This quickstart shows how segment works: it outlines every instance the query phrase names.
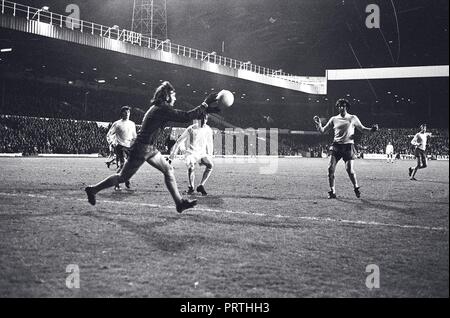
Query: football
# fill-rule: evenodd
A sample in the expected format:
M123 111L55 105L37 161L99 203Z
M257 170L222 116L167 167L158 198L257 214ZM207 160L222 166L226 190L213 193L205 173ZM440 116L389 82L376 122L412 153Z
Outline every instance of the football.
M230 91L226 90L223 90L218 93L217 97L219 105L225 107L229 107L233 105L234 101L234 96Z

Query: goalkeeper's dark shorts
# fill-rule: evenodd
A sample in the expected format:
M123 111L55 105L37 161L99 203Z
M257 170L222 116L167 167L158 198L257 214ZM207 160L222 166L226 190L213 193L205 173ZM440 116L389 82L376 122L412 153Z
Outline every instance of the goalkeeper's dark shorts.
M354 144L340 144L334 143L330 148L331 156L332 156L338 161L342 159L346 162L351 160L355 160L357 158Z
M135 142L131 147L129 153L129 161L137 162L142 164L142 163L155 156L159 151L154 145L148 144L144 144L137 142Z

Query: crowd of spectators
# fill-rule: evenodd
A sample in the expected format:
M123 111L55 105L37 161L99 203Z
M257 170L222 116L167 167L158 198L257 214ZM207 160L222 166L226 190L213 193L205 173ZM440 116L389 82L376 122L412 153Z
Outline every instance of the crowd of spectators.
M322 153L326 153L330 138L328 136L316 135L282 135L279 139L279 154L283 156L300 156L307 157L318 158L322 157Z
M20 116L0 115L0 153L21 153L28 156L40 154L96 154L107 155L109 151L109 147L106 140L106 136L109 126L102 123L62 119L25 117ZM170 128L166 128L157 140L157 147L164 153L168 153L170 145ZM137 126L138 131L141 126Z
M0 153L23 153L23 155L48 154L84 154L99 153L106 154L108 150L106 139L107 128L92 122L69 120L25 117L13 116L0 116Z
M364 134L361 138L359 144L365 153L385 154L386 145L390 142L393 144L395 153L408 154L413 154L412 144L410 143L416 133L418 133L420 129L416 128L417 129L380 129L376 134ZM428 132L432 134L427 143L427 153L431 155L449 155L449 137L448 130L434 129L429 129Z
M99 153L104 155L108 153L108 145L106 141L107 125L94 122L60 119L55 119L0 115L0 153L21 153L25 155L46 154L84 154ZM410 142L419 129L380 129L377 133L360 135L356 140L357 149L363 153L371 153L384 154L387 143L392 142L396 153L407 154L413 154ZM278 138L278 155L290 156L321 157L323 153L327 153L328 148L332 140L332 136L324 135L294 135L280 134ZM245 133L241 136L235 134L232 139L233 147L226 147L230 142L223 133L216 133L215 138L222 138L222 151L214 149L216 154L223 154L232 155L244 149L244 155L249 154L249 148L255 148L253 153L257 153L260 144L264 142L268 154L270 150L270 135L257 139L257 145L249 145L249 136ZM430 129L432 136L428 141L427 153L431 155L449 155L449 137L448 130ZM157 147L162 153L167 154L177 137L171 128L166 128L157 141Z

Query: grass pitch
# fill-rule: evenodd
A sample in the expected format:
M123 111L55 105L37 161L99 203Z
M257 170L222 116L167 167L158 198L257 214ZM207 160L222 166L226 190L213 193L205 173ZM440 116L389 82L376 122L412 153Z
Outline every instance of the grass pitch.
M449 183L449 162L431 161L428 169L419 171L416 183L408 180L407 167L415 162L406 161L388 164L383 161L357 160L356 171L361 185L362 199L355 197L342 162L338 166L336 177L338 200L327 200L327 159L279 159L276 174L262 175L257 164L217 160L214 172L206 187L210 195L198 198L199 208L178 214L164 185L162 175L149 166L144 166L132 180L133 191L116 192L112 189L99 193L96 207L89 206L82 190L85 185L95 183L111 174L101 159L28 159L0 159L0 297L9 297L245 297L291 298L304 297L449 297L449 237L448 233ZM369 290L366 285L366 266L376 264L380 270L380 288ZM80 289L69 289L66 285L66 266L76 264L80 270ZM179 188L187 189L187 173L182 162L174 162ZM197 180L202 177L198 169Z

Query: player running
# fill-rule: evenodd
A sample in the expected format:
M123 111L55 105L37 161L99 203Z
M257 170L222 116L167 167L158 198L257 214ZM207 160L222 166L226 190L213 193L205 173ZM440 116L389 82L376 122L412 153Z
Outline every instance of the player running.
M116 158L118 166L118 173L123 169L125 162L125 156L129 157L128 156L130 148L137 136L136 131L136 126L134 122L130 120L131 108L128 106L122 106L120 113L121 119L113 123L107 134L107 140L113 141ZM128 179L125 183L127 188L130 188L130 182ZM115 187L115 190L120 190L120 186L118 183Z
M334 128L334 137L333 144L331 148L331 154L328 167L328 174L330 190L328 193L328 199L336 199L335 182L335 171L338 160L343 159L346 165L346 170L354 187L355 195L359 198L361 194L360 190L354 169L354 161L356 158L356 153L354 145L354 140L355 128L362 132L374 132L378 130L378 125L374 125L370 128L364 127L356 115L352 115L348 113L350 106L349 100L343 99L339 99L336 103L336 107L339 111L339 115L332 117L323 128L319 116L314 116L314 121L319 132L323 134Z
M106 165L108 169L109 169L111 165L117 165L117 169L119 167L117 163L116 158L115 148L116 142L114 136L110 137L107 136L107 141L109 149L109 153L108 157L105 162Z
M394 163L394 148L391 142L388 142L388 144L385 151L387 159L387 163Z
M176 100L176 93L174 87L167 81L161 84L156 90L151 102L151 106L145 115L142 123L142 127L138 134L135 142L130 149L129 157L120 173L111 176L96 185L86 187L85 190L89 204L96 205L96 193L113 186L128 181L139 169L145 161L164 174L165 183L176 205L176 210L180 213L185 210L193 207L197 204L196 200L192 200L183 199L179 192L176 182L173 168L156 147L156 143L159 136L168 122L188 122L200 118L206 113L211 113L221 111L216 107L209 106L217 101L217 94L210 94L201 105L188 112L175 109L173 107Z
M431 133L427 133L427 127L425 123L420 126L421 131L415 135L411 142L414 147L414 153L417 160L417 164L415 168L410 167L409 172L410 180L416 181L415 176L418 170L427 168L427 158L426 151L427 141L428 137L431 137Z
M195 120L193 125L189 126L178 139L172 149L169 159L172 161L175 157L181 145L187 144L185 155L185 160L188 170L188 174L189 186L187 194L191 195L194 194L195 176L195 166L197 163L206 167L201 182L196 190L204 196L208 195L204 187L212 172L213 168L213 163L212 159L213 153L213 130L207 125L208 115L206 114L199 120Z

